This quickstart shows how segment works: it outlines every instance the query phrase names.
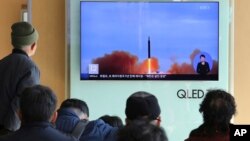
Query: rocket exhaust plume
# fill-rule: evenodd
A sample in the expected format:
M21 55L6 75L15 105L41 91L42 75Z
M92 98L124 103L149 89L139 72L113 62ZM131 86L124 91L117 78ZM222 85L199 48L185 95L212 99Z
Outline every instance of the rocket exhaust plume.
M150 37L148 37L148 74L151 74L151 50L150 41Z

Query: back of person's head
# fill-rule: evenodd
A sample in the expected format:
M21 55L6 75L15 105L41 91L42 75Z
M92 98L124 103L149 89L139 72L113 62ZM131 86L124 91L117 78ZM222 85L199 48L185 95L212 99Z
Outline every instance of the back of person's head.
M101 119L106 123L113 127L118 127L119 128L123 127L123 124L121 118L117 116L113 116L105 115L99 118Z
M16 48L20 49L28 45L30 45L38 41L38 36L39 36L37 31L30 23L26 22L16 22L18 23L14 23L11 27L12 30L11 35L11 39L12 45Z
M202 113L203 113L204 124L212 127L215 126L219 127L222 132L226 132L228 129L230 121L233 115L235 114L236 110L236 106L235 101L233 96L225 91L221 90L212 90L208 91L203 101L200 105L200 107L199 111Z
M165 131L161 128L157 126L153 125L149 123L145 123L146 122L142 123L136 123L128 125L119 130L118 135L118 140L116 141L168 141Z
M74 110L79 117L81 117L82 114L85 114L88 118L89 116L89 109L87 104L85 104L87 103L79 99L71 98L73 99L68 99L64 101L63 102L60 107L60 109L69 108L75 109Z
M135 120L139 120L143 119L152 121L154 120L158 120L158 119L160 116L161 111L157 98L153 95L147 92L143 91L139 91L134 93L127 99L125 112L127 119L125 119L130 121Z
M52 90L48 87L40 85L34 85L36 86L29 87L24 90L21 95L20 102L20 109L22 121L27 123L34 122L50 121L56 109L57 100L56 96Z

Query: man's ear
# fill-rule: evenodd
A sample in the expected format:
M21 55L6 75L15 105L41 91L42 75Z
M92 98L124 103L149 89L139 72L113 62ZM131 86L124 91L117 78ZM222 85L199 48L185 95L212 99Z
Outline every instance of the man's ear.
M156 120L157 121L156 124L159 128L161 126L161 122L162 120L160 115Z
M89 120L89 118L87 114L86 113L82 113L84 114L81 114L80 118L79 116L80 120Z
M58 115L57 111L55 112L54 112L51 118L51 123L53 123L53 125L56 121Z
M31 50L34 50L36 46L36 42L34 42L31 46Z

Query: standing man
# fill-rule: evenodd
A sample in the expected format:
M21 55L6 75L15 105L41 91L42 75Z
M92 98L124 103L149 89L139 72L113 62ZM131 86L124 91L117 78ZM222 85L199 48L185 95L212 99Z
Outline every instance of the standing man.
M38 68L35 64L30 57L35 54L37 46L38 34L37 30L30 24L26 22L16 22L11 27L12 30L11 35L11 40L13 47L12 53L0 60L0 135L8 134L9 132L16 131L20 126L20 120L17 115L17 111L19 110L19 99L20 95L25 88L39 83L40 79L40 72Z

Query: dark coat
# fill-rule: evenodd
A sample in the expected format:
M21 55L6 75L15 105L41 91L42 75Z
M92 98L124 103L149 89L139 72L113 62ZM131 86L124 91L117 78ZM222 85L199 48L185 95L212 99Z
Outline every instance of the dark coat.
M20 126L20 121L17 115L16 116L16 111L19 107L19 97L24 88L40 83L40 72L36 65L34 63L26 53L21 50L15 49L14 49L12 53L1 60L0 61L0 116L0 125L8 129L13 131L17 130Z
M197 70L196 68L197 72L198 73L202 75L205 75L210 72L210 68L208 62L205 62L204 66L203 64L202 66L202 62L199 62L197 66Z
M91 121L89 122L80 138L80 141L115 141L118 128L112 127L104 122L103 120L99 119L97 120ZM73 130L76 125L80 120L77 116L72 110L68 109L60 109L58 112L58 117L56 123L56 128L66 133L71 134Z
M57 130L48 122L38 122L36 123L31 123L22 125L20 129L17 131L9 135L0 137L0 141L78 141L74 137L67 135Z
M201 125L201 126L196 129L195 129L192 131L191 132L188 139L184 140L187 141L230 141L230 138L229 129L227 133L217 132L216 132L212 135L207 134L207 132L206 132L204 124Z

